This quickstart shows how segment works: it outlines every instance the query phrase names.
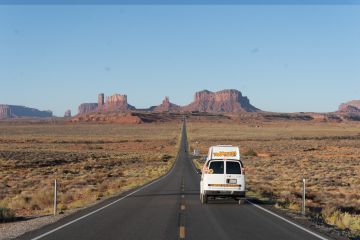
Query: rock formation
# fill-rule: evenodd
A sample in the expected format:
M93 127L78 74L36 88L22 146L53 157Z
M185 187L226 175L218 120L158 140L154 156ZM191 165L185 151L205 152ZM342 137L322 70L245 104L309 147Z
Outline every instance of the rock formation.
M194 97L194 101L190 104L181 108L184 111L188 111L211 112L256 112L261 111L250 104L249 100L246 96L242 96L241 92L233 89L223 90L215 93L207 90L201 91L196 93Z
M339 106L338 112L347 113L360 113L360 100L355 100L351 101L344 103Z
M181 109L179 105L174 104L169 101L169 97L165 97L161 105L155 107L153 110L153 111L158 112L177 112Z
M9 118L28 117L51 117L53 116L51 111L41 111L37 109L23 106L9 105L0 105L0 119Z
M72 115L71 114L71 110L67 110L64 114L64 117L67 118L71 117Z
M106 97L105 108L107 112L120 112L130 110L134 110L135 108L127 103L127 95L114 94L114 95Z
M98 96L98 111L101 112L104 110L104 103L105 105L104 100L104 94L102 93L101 92Z
M10 118L11 116L11 110L9 105L0 105L0 119L3 118Z
M92 112L96 112L98 108L98 104L96 103L83 103L79 105L78 109L78 113L81 114L91 113Z
M188 111L211 112L215 113L218 112L259 112L260 110L250 104L249 99L241 94L238 90L231 89L217 92L211 92L206 90L196 93L193 102L187 106L181 107L170 102L168 97L165 97L161 105L148 108L149 109L137 109L140 111L171 112ZM103 92L98 95L98 103L84 103L79 106L79 114L84 114L96 112L126 112L130 110L138 110L127 102L127 95L115 94L111 96L107 96L105 101Z
M78 114L84 114L96 112L125 112L129 110L135 110L135 107L127 103L127 95L125 95L115 94L111 96L107 96L105 101L103 92L98 95L98 103L82 103L78 108Z

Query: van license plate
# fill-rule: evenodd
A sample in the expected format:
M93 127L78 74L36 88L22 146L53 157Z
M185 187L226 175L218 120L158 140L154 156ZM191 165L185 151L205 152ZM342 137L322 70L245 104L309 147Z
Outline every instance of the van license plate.
M237 180L235 179L227 179L227 183L232 184L236 184L237 182Z

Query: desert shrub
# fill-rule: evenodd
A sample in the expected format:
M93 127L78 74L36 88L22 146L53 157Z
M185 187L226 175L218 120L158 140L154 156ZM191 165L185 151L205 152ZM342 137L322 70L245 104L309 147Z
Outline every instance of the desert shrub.
M60 205L59 203L57 207L60 213L64 213L64 210L65 212L68 208L66 204L64 204L60 203Z
M107 181L103 181L103 182L99 184L98 189L99 192L106 192L108 190L109 186L109 182Z
M31 200L32 208L37 209L37 208L41 209L45 209L51 207L53 203L54 199L53 193L54 192L49 189L45 189L41 190L32 195L32 196Z
M177 142L177 139L173 139L169 141L169 144L172 146L176 146Z
M164 162L166 162L171 159L171 156L167 154L164 154L161 156L161 160Z
M60 194L60 203L61 201L64 205L65 204L69 203L74 200L73 195L71 192L68 192Z
M322 216L324 220L327 224L335 226L341 229L348 229L353 232L359 232L360 234L360 215L347 213L348 212L341 212L341 211L334 208L325 208L322 212Z
M289 204L285 207L287 208L294 211L300 211L301 209L301 208L300 204L299 204L295 202L289 202Z
M15 214L11 209L3 207L0 207L0 222L4 222L11 221L15 218Z
M24 209L28 208L30 200L30 198L22 195L17 195L8 202L8 207L12 209Z
M101 193L96 193L96 200L99 200L104 197L104 194L100 192Z
M241 154L244 156L257 156L257 154L253 149L249 149L243 153Z

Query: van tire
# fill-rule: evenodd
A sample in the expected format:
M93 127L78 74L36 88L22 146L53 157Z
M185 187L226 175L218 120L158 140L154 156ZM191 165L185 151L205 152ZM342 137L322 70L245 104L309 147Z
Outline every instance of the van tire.
M208 196L205 194L200 194L200 199L202 204L207 204L208 200Z

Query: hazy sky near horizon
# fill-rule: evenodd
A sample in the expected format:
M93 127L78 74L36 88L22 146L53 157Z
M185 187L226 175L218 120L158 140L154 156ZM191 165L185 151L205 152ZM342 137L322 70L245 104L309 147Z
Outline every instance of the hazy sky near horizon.
M254 106L264 110L285 112L308 111L324 112L336 110L340 103L354 99L360 99L360 5L259 5L206 5L192 6L176 5L166 6L154 5L150 6L110 5L44 6L40 5L26 6L8 6L2 5L0 11L0 104L13 104L53 110L57 116L62 116L65 110L70 109L76 114L79 103L96 102L98 93L102 92L109 96L115 93L127 94L129 103L139 108L160 104L164 96L170 96L170 101L182 105L191 103L194 92L205 89L215 91L231 88L240 90Z

